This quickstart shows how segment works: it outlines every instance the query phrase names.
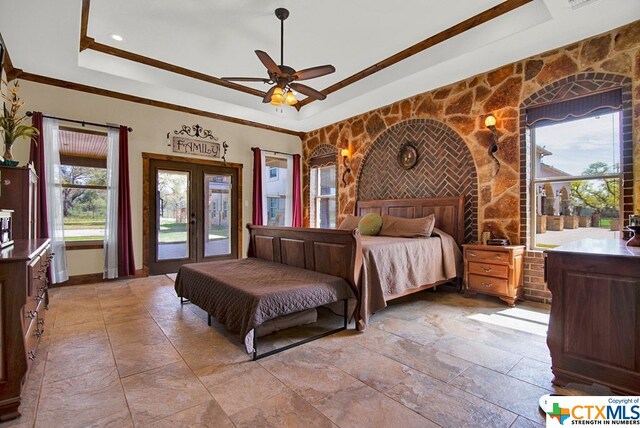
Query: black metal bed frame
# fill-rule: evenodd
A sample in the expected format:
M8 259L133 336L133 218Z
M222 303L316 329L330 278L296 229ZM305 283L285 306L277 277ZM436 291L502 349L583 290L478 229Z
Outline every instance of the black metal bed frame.
M253 331L253 356L252 360L255 361L290 349L316 340L342 331L346 330L348 326L348 299L343 299L343 326L336 329L330 330L325 332L279 348L272 350L258 356L258 348L257 350L258 343L256 331ZM189 303L191 302L183 297L180 297L181 304ZM212 326L211 315L207 313L208 321L208 325Z

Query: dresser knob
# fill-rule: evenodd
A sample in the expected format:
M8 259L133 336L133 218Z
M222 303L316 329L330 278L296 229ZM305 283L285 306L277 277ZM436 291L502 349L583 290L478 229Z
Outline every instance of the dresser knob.
M482 285L487 288L493 287L492 286L493 284L492 283L488 283L482 282Z
M25 315L26 318L33 319L37 316L37 311L28 311Z
M38 302L39 302L43 300L43 296L37 295L33 298Z
M33 351L29 351L28 353L28 357L31 361L35 360L36 356L35 352Z
M35 330L34 335L38 338L40 338L42 335L44 331L44 329L39 329L39 328Z
M45 322L45 319L43 318L39 318L38 320L38 324L43 326Z
M489 273L487 272L492 272L492 268L490 268L482 267L482 269L483 271Z

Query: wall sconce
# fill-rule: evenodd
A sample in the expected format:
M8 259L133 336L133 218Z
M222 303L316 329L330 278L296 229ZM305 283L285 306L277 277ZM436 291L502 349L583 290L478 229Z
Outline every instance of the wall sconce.
M491 113L485 117L484 122L485 127L491 131L493 137L493 141L488 149L488 153L493 159L496 165L496 169L493 177L497 175L500 169L500 164L498 160L495 156L495 153L499 150L498 143L498 134L496 128L497 119Z
M348 162L349 154L349 150L347 149L342 149L341 151L341 155L343 159L344 173L343 171L342 180L342 181L345 187L346 185L346 175L351 173L352 171L350 166Z

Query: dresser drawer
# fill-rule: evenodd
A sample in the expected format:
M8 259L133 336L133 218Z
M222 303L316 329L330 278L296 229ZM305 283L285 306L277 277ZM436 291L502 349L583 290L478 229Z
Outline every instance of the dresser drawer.
M508 279L509 267L506 265L502 265L485 263L477 262L469 262L468 268L469 274L476 274L489 276Z
M38 313L38 317L32 319L27 330L25 334L24 340L25 346L25 351L29 365L37 356L37 348L40 338L44 331L44 323L45 321L43 304L38 308L42 310L42 314Z
M484 293L506 295L510 294L509 293L508 279L497 278L480 275L468 274L468 288L475 291Z
M471 261L487 262L508 263L510 258L509 253L496 251L468 249L465 253L466 260Z

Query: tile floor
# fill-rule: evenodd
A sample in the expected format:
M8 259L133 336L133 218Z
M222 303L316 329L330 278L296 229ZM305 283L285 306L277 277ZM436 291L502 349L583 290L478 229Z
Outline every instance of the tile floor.
M374 316L364 334L349 330L252 363L236 337L219 325L207 326L205 313L191 304L181 306L168 276L160 276L127 281L53 289L44 334L23 392L22 417L0 426L72 427L97 426L123 427L136 426L169 427L195 426L220 427L316 427L428 427L432 426L481 427L537 427L544 423L537 406L538 397L555 390L551 384L550 359L543 334L548 307L523 302L513 311L496 299L480 296L466 299L456 292L442 287L438 292L424 292L399 300ZM271 345L286 343L318 328L307 327L275 334Z

